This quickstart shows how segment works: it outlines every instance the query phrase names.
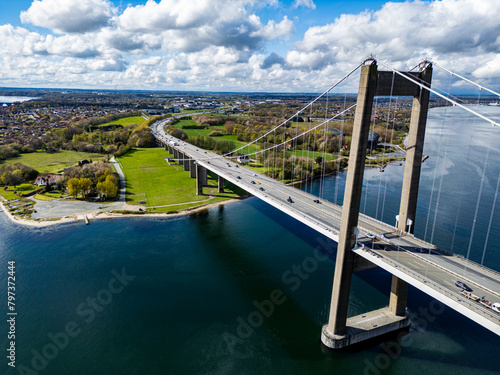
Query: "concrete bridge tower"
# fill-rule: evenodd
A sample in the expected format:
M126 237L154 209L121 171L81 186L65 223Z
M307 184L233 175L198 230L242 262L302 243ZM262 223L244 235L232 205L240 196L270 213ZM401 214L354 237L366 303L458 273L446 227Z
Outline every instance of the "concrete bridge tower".
M410 323L405 311L408 285L402 280L393 276L388 307L349 318L347 315L352 274L356 271L355 263L357 255L352 250L356 245L356 238L368 137L371 119L373 100L375 96L413 96L413 101L398 225L398 230L404 234L414 227L423 146L429 99L429 91L394 72L378 71L376 60L368 60L361 69L361 73L346 182L334 278L329 320L323 328L321 337L323 344L330 348L341 348L392 332L407 328ZM403 74L430 88L432 71L430 63L424 62L419 72L407 72Z

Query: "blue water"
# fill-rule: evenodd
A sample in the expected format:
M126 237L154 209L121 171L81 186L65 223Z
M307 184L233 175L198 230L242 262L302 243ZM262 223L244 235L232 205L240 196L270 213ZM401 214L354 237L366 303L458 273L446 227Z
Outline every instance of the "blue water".
M327 322L334 265L335 245L320 235L255 198L211 209L206 215L165 219L118 219L94 222L90 225L68 224L42 229L25 228L10 222L0 213L0 278L4 286L0 291L0 348L7 353L7 261L16 261L16 369L8 367L6 355L1 355L1 373L82 374L308 374L498 374L500 363L498 337L411 287L408 305L413 321L410 333L399 341L390 341L361 350L330 353L323 351L320 341L321 326ZM474 123L462 112L443 122L442 114L450 108L431 110L425 153L431 156L424 164L415 232L447 249L467 255L486 152L490 150L470 254L471 259L481 262L500 166L500 157L495 150L500 132L484 124ZM362 207L366 213L392 223L397 212L403 167L394 163L383 173L367 169ZM390 276L381 270L373 269L354 275L349 310L352 315L387 305ZM489 267L500 269L498 214L495 210L484 262ZM329 199L342 199L342 174L306 188L324 192ZM384 200L378 186L387 187ZM458 151L448 150L445 145L454 145ZM442 193L438 197L436 191L440 184ZM489 112L499 109L483 107Z
M36 99L40 99L36 97L16 96L0 96L0 103L7 103L9 104L17 102L22 102L31 100Z

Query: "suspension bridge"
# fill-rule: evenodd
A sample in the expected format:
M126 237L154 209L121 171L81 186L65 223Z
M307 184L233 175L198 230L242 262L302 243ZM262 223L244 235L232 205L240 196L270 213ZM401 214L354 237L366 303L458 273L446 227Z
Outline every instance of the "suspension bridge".
M228 181L335 241L338 245L329 322L323 327L321 340L329 348L341 348L396 331L407 329L410 323L406 310L408 283L500 336L500 313L495 302L500 302L500 273L463 257L454 255L413 235L429 97L431 93L495 126L500 124L447 95L431 88L432 64L426 61L419 65L417 71L401 72L384 63L369 59L363 63L287 120L244 146L222 156L165 134L164 125L170 120L162 120L152 125L153 134L196 181L197 193L202 194L207 182L207 170L217 175L219 192L224 192L224 181ZM389 103L399 96L413 96L399 215L394 226L360 213L360 204L370 125L373 121L373 100L378 96L390 97ZM327 140L328 124L348 114L355 110L343 206L338 205L285 183L285 168L287 144L293 149L299 144L306 144L308 154L311 138L321 134ZM347 316L351 276L355 272L377 266L393 274L388 307L351 317ZM333 116L328 116L329 91L353 75L357 69L361 70L357 103L349 106L345 103ZM292 120L305 113L312 117L312 108L315 103L323 109L325 120L299 134L298 129L286 130ZM244 154L248 157L263 154L263 169L252 169L235 162L236 154ZM454 285L459 279L474 288L474 294ZM297 169L292 165L291 170L303 172L307 181L309 168L302 165ZM389 70L379 72L377 62ZM327 173L322 162L320 177ZM498 93L480 86L486 90L500 97ZM387 130L391 122L387 116ZM294 162L298 168L301 159ZM305 179L297 172L298 179ZM323 156L327 154L324 145Z

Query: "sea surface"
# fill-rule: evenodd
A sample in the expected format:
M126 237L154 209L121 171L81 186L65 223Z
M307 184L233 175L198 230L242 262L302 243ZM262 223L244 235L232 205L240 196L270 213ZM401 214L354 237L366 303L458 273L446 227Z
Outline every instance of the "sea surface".
M35 99L39 99L38 97L34 97L16 96L0 96L0 103L6 103L8 104L18 102L22 102L31 100Z
M12 223L0 212L0 338L0 374L88 375L235 374L498 374L500 367L499 337L410 286L408 307L413 323L408 335L364 348L331 353L323 349L320 340L321 326L327 322L334 268L335 244L254 197L213 209L202 215L171 218L128 218L98 221L86 226L81 223L60 225L41 229L27 228ZM477 120L457 108L447 107L430 110L425 152L430 157L424 162L415 231L417 235L500 271L500 207L495 207L500 173L500 130ZM377 169L366 170L361 210L393 225L399 204L403 166L393 162L382 173ZM387 306L391 278L384 270L371 269L353 276L349 313L353 315ZM10 341L7 337L10 327L7 314L7 261L15 261L16 282L15 311L15 368L7 366ZM333 201L342 202L344 173L302 186ZM495 107L475 107L482 112L500 118L500 109Z

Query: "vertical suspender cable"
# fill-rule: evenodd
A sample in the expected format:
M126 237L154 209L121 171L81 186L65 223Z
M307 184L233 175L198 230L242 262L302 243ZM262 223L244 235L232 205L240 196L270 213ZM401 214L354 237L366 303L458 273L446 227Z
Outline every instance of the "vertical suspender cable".
M396 96L396 102L394 106L393 114L392 119L392 127L391 131L390 144L392 145L393 143L395 131L395 124L397 112L398 104L398 96ZM385 181L384 194L382 212L382 219L381 219L383 222L383 217L385 206L386 197L388 182L388 172L386 175Z
M487 231L486 236L483 252L481 260L481 265L483 265L485 257L487 247L490 233L490 230L492 225L493 217L495 209L500 183L500 172L497 181L497 183L492 207Z
M466 261L470 260L469 259L475 230L480 203L485 177L486 169L488 161L490 150L489 148L488 148L483 169L482 175L478 197L472 225L468 248L466 256ZM467 262L464 267L464 273L467 267Z
M393 71L391 86L389 103L387 111L387 117L385 133L384 139L384 143L387 144L387 139L390 117L391 119L391 108L393 96L393 91L395 74ZM387 179L388 173L385 173L385 185L383 195L382 203L381 216L380 220L383 221L384 212L385 208L385 203L387 184ZM385 159L386 153L386 145L384 145L383 150L382 164L382 168L384 168ZM392 141L392 136L391 139Z
M335 181L335 191L334 202L335 204L339 204L338 200L338 196L340 173L340 167L342 155L341 152L342 150L344 137L343 134L345 120L345 116L346 115L342 114L341 120L340 133L338 136L338 140L339 146L338 144L337 159L337 173ZM342 113L344 113L344 112L346 108L346 98L347 94L344 90L344 99Z
M327 133L327 128L329 124L329 122L328 121L323 129L323 148L322 157L323 159L321 164L320 183L320 193L319 195L322 199L324 195L324 189L325 183L324 178L325 178L326 156ZM328 117L329 99L328 93L327 96L327 103L325 113L325 121Z

